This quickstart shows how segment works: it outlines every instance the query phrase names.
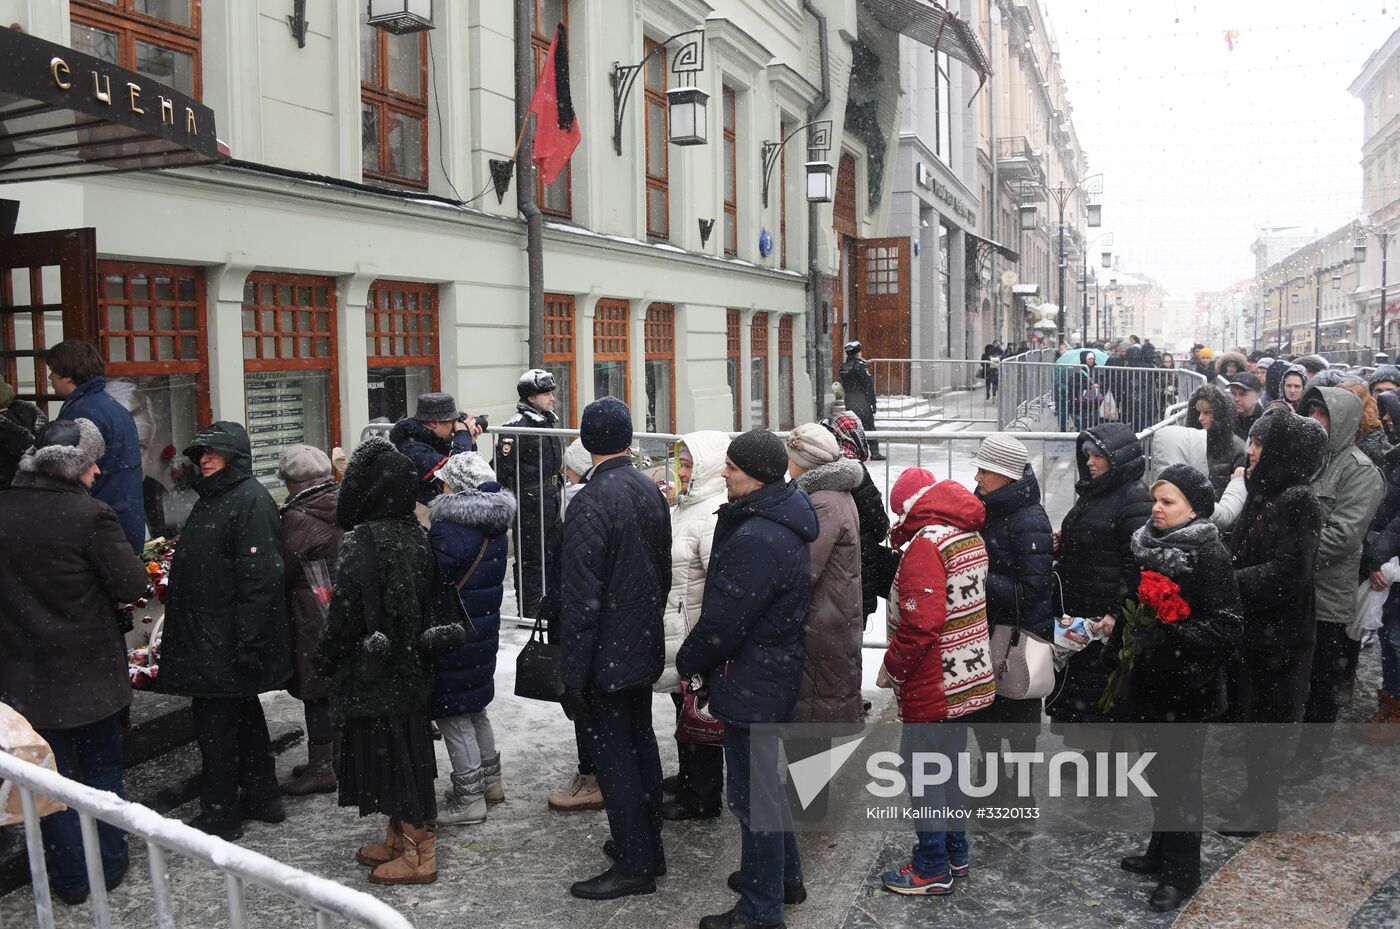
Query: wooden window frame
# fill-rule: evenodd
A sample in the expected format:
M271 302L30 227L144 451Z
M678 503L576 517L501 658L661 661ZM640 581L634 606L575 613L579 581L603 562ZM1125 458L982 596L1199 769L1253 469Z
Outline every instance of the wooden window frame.
M789 407L785 410L780 403L778 419L780 429L790 429L795 427L795 399L794 346L793 342L794 316L790 314L784 314L779 318L778 339L778 359L789 358L787 376L788 398Z
M650 82L649 68L644 66L643 148L642 163L645 180L645 192L646 228L648 239L669 240L669 144L667 140L669 132L669 109L666 96L667 72L667 49L660 44L648 38L644 42L644 54L652 57L657 61L661 82L661 87L654 87ZM663 174L657 175L652 174L649 156L651 148L651 111L653 107L659 107L661 115ZM663 205L663 214L658 223L653 215L651 205L651 194L653 190L660 191Z
M600 362L622 362L624 374L624 401L631 405L630 321L631 308L628 300L615 298L600 298L596 304L593 328L594 368Z
M258 285L258 303L242 302L241 309L254 311L254 330L243 329L243 339L255 338L256 358L244 358L244 373L306 371L323 370L327 372L330 441L336 445L340 440L339 356L337 337L337 300L335 280L329 277L265 272L251 272L244 283ZM262 285L273 285L275 296L279 285L323 287L327 290L327 307L293 305L285 308L279 303L265 304L260 302ZM324 315L328 320L328 330L315 329L313 317L311 357L302 356L300 349L301 329L286 330L281 328L282 314L290 312L294 314L303 310ZM263 339L268 337L262 326L262 311L273 310L277 352L286 333L293 332L293 357L264 357L263 352ZM315 340L319 337L327 337L329 356L315 355Z
M136 11L134 0L114 0L110 3L99 0L70 0L70 21L114 32L118 35L118 66L136 71L135 42L142 39L191 55L192 83L191 98L202 101L201 20L201 0L191 0L191 25L187 27Z
M763 373L763 395L760 399L756 394L757 387L751 384L752 400L761 400L763 428L768 428L770 424L769 410L771 397L771 386L768 374L769 341L768 334L768 323L769 313L765 311L754 312L750 322L750 369L757 362L761 362Z
M438 285L380 279L373 282L367 294L366 307L366 337L373 341L375 351L367 354L367 367L430 367L433 391L440 390L440 355ZM428 351L400 354L394 352L394 339L399 338L427 340L427 345L417 346ZM393 298L394 294L415 295L419 299L417 307L395 307ZM420 328L411 330L404 325L411 319L418 319ZM377 303L387 298L389 306L381 306Z
M568 366L569 374L568 394L570 403L569 421L561 424L568 428L573 428L579 414L577 386L578 370L575 342L576 336L576 304L573 295L550 293L544 293L543 298L544 306L543 363L547 366L554 364Z
M536 201L541 211L547 215L568 219L572 219L572 173L570 160L564 167L555 183L563 185L565 204L563 210L552 209L547 205L546 186L540 173L535 170ZM547 34L540 32L541 0L534 0L534 14L531 40L537 87L550 46L554 38L553 30ZM569 23L569 0L559 0L562 6L563 21L567 27Z
M779 169L780 179L779 194L780 268L785 269L789 268L788 259L788 237L787 233L788 195L788 182L786 164L786 147L779 152ZM786 139L790 132L790 123L786 121L780 121L780 139Z
M367 80L362 74L361 87L361 106L372 106L377 112L379 171L362 171L366 179L383 181L394 185L424 190L429 186L429 129L428 108L429 80L428 33L418 33L419 51L419 78L420 94L416 98L389 89L388 52L389 33L383 29L370 28L375 45L376 69L379 79L378 83ZM420 155L421 179L392 174L388 168L389 115L395 111L420 120Z
M723 233L723 251L726 256L737 256L740 234L738 204L737 112L737 94L733 87L724 84L722 91L724 157L727 163L728 175L724 197L724 212L726 219L732 218L732 240L730 235L731 223L725 222Z
M741 328L742 324L741 311L733 308L726 310L726 341L727 347L726 360L734 361L735 379L733 386L734 428L736 432L742 430L743 388L744 372L742 362Z
M670 420L665 429L656 430L674 433L676 429L676 405L675 305L667 303L652 303L648 307L644 323L644 361L667 361L670 369L669 388Z
M98 262L99 286L97 296L99 350L106 361L105 370L108 377L137 377L194 374L196 383L198 426L212 421L210 394L208 339L205 280L202 267L102 260ZM161 300L155 297L153 286L148 301L135 301L132 297L131 278L139 276L192 280L194 287L193 300ZM176 328L168 330L158 329L158 307L172 307L178 320L178 309L192 308L195 315L195 330ZM136 330L133 326L132 304L151 307L151 330ZM152 360L134 361L134 339L138 337L151 339ZM123 298L119 300L107 297L106 278L110 275L118 275L124 278ZM109 309L114 306L126 307L126 329L114 330L109 327ZM111 361L108 340L122 337L126 342L126 360ZM179 340L192 334L197 339L195 357L187 358L180 353ZM172 358L158 358L160 337L172 338L176 356Z

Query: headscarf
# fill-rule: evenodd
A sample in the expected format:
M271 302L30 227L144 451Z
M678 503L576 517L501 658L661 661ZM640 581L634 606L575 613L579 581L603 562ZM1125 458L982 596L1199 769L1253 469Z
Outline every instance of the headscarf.
M833 434L841 448L844 457L863 462L870 460L870 449L861 422L853 413L844 412L834 417L828 417L822 420L820 424Z

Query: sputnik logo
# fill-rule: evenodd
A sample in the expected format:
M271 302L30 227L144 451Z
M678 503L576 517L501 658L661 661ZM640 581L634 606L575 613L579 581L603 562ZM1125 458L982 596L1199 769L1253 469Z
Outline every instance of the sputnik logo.
M858 749L866 737L862 736L830 749L788 764L789 776L802 809L806 810Z

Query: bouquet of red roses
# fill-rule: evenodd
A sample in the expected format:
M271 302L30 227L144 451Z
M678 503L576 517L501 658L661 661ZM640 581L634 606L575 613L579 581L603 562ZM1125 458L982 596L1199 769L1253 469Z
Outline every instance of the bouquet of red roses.
M1170 624L1190 615L1190 606L1180 594L1181 587L1169 578L1154 571L1141 571L1137 598L1124 603L1122 639L1117 668L1111 676L1098 705L1101 712L1108 713L1118 698L1139 652L1138 634L1158 624Z

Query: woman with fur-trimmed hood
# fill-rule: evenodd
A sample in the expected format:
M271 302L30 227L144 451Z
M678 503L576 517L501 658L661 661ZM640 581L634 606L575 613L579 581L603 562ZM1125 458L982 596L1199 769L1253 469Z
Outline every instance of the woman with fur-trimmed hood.
M1186 414L1187 428L1204 429L1207 434L1207 455L1209 466L1208 476L1217 500L1223 495L1236 468L1245 467L1245 441L1234 433L1236 415L1232 398L1220 388L1211 384L1205 384L1195 390L1190 397Z

